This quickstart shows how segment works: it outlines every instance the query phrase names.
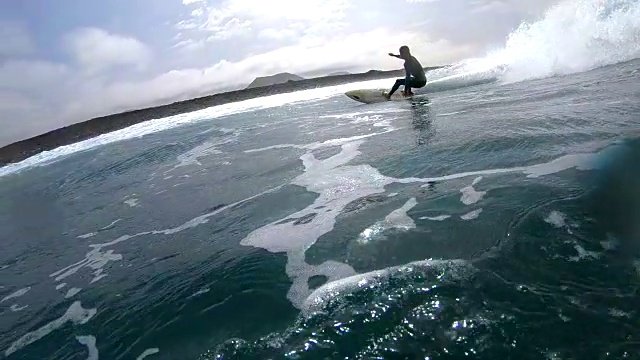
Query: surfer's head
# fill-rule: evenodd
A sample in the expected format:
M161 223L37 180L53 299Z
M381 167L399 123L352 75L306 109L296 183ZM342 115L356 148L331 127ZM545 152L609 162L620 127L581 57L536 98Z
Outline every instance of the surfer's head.
M408 58L410 55L410 51L408 46L404 45L399 48L400 57L404 58Z

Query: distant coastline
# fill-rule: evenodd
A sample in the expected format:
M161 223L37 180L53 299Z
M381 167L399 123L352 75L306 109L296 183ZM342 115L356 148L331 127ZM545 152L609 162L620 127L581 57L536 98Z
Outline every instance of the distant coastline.
M57 129L34 137L10 144L0 149L0 166L21 161L38 153L54 149L58 147L75 143L107 133L122 129L141 122L199 110L213 106L276 94L337 85L354 82L380 79L403 75L405 70L395 70L387 71L371 70L367 72L351 74L341 74L291 81L267 86L251 87L239 90L218 93L188 100L179 101L169 104L123 112L99 117ZM426 71L437 69L443 66L425 67Z

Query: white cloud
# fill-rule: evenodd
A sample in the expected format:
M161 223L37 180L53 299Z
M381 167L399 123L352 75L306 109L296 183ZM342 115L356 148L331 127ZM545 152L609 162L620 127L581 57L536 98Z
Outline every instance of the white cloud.
M327 68L349 67L354 69L367 70L372 68L385 69L392 69L401 68L402 64L396 59L387 56L388 52L397 50L400 45L407 44L412 48L414 53L426 63L439 62L441 58L459 57L456 47L442 42L429 42L428 38L416 33L384 28L379 28L374 30L346 35L327 38L320 42L302 42L250 57L238 62L228 64L227 73L233 66L234 72L239 73L233 77L242 76L250 78L267 73L286 71L297 73L311 72Z
M144 44L135 38L116 34L111 34L101 29L95 28L83 28L75 31L67 36L66 41L68 47L72 55L78 63L80 65L90 72L102 71L114 67L124 65L131 65L141 69L147 65L151 58L152 54L150 49Z
M183 4L196 7L192 10L190 17L177 23L176 27L183 31L192 31L194 38L198 34L203 34L201 41L226 40L238 35L246 35L252 33L257 37L281 39L287 37L323 34L342 29L346 26L346 12L351 6L347 0L275 0L269 1L225 0L218 6L212 6L203 0L199 1L185 0Z
M35 136L53 128L64 126L66 124L51 120L52 109L47 107L39 98L30 96L18 91L10 91L0 90L0 123L0 146L4 145L30 137Z
M242 21L237 18L233 18L218 26L214 26L210 29L214 34L210 36L207 40L226 40L239 35L245 34L251 30L251 26L252 22L250 20L246 20Z
M26 111L32 108L36 105L31 99L24 95L17 92L5 91L0 90L0 111L4 112L9 111ZM6 132L6 127L2 126L5 130Z
M0 64L0 130L0 146L29 137L37 135L49 130L68 124L68 119L56 117L61 103L68 101L69 97L65 96L65 92L73 75L71 69L61 64L37 60L10 60Z
M543 16L546 9L563 0L539 0L533 1L511 0L433 0L424 5L425 0L405 0L411 3L407 5L416 11L424 9L429 9L423 25L423 30L435 37L449 40L454 43L474 44L478 47L499 46L503 44L507 35L514 30L524 21L534 21Z
M35 52L35 46L24 24L16 22L0 22L0 56L8 56L10 57L28 55Z
M273 21L284 21L288 20L313 22L341 20L345 19L345 12L350 6L348 1L344 0L309 0L305 1L293 0L251 1L240 0L226 0L219 12L222 14L240 14L254 18L260 18Z
M296 38L297 33L295 29L289 28L278 29L270 28L263 29L257 34L258 38L271 39L277 40L292 39Z
M11 60L0 64L0 89L19 90L33 90L52 91L51 87L63 80L65 76L69 75L70 69L63 65L45 61L33 60Z

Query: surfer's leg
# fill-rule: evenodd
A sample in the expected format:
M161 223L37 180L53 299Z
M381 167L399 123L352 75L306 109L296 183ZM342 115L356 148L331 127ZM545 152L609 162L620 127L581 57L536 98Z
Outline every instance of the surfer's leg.
M426 85L426 81L425 81L413 79L412 80L408 86L405 86L405 90L408 96L409 95L414 95L412 91L411 92L411 88L421 88L425 86Z
M389 93L387 94L387 98L390 98L393 93L398 90L398 88L402 85L404 85L405 81L404 79L397 79Z
M404 94L407 96L409 96L413 94L411 91L411 87L412 87L413 80L412 80L408 82L407 82L404 87Z
M411 87L414 88L421 88L425 86L426 84L426 80L419 80L413 79L411 83Z

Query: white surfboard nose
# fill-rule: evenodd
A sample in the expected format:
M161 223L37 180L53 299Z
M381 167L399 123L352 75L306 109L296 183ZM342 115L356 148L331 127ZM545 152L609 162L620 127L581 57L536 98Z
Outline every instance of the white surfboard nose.
M346 91L345 95L352 99L357 101L361 101L362 99L359 95L360 92L356 90Z
M382 89L360 89L356 90L352 90L345 92L345 95L351 99L363 103L372 103L386 101L387 99L385 95L385 91Z

